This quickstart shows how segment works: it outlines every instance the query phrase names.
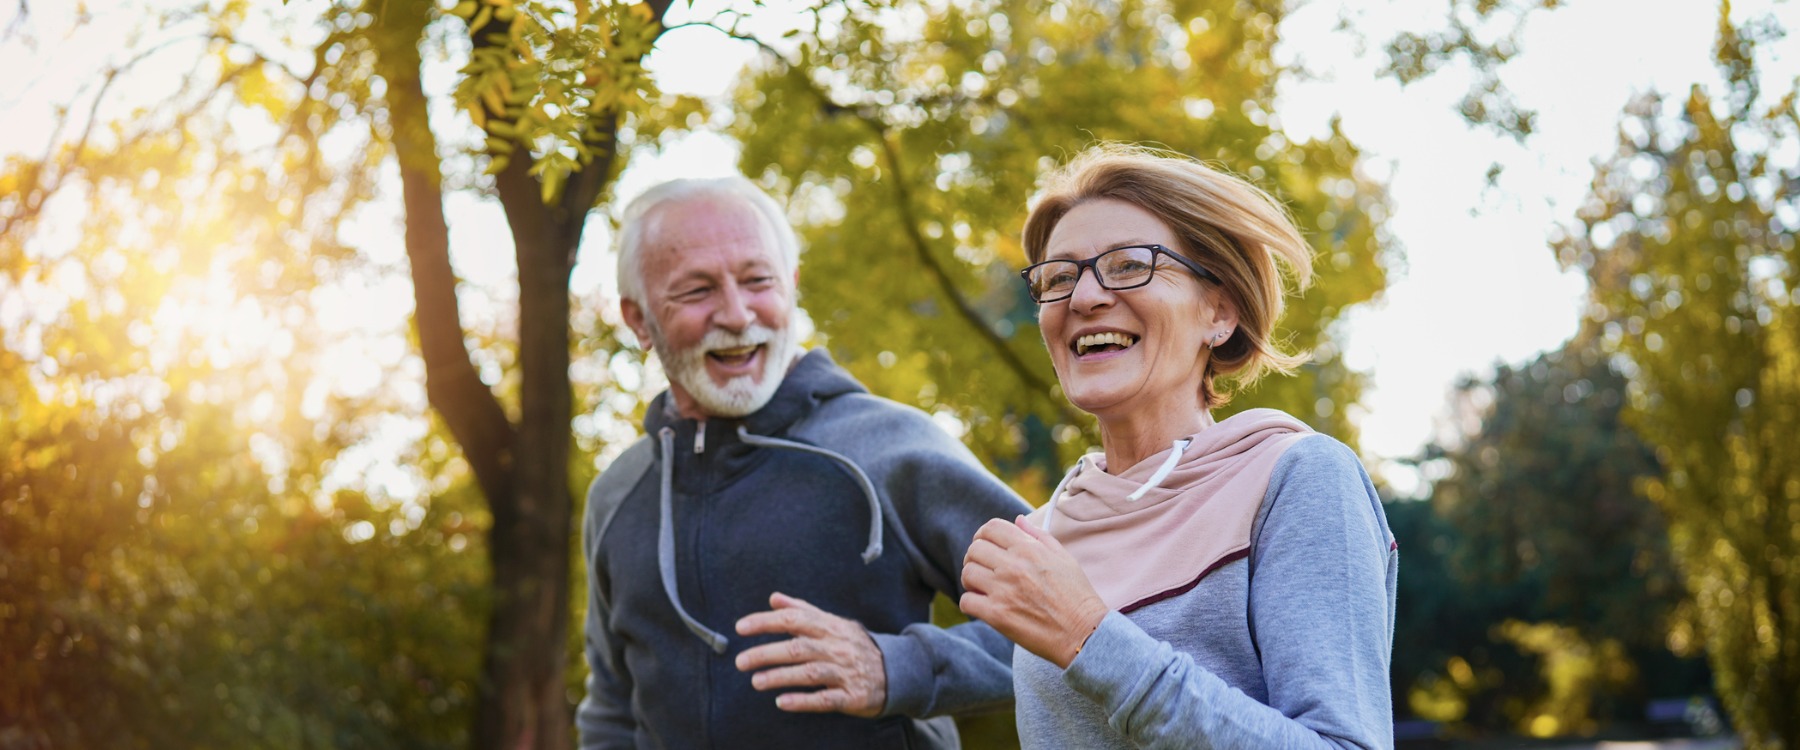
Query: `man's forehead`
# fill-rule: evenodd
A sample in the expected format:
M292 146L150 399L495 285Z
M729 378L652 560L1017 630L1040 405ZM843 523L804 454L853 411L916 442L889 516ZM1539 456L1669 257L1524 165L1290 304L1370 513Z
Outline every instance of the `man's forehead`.
M752 244L760 246L773 258L772 238L759 213L743 200L729 197L706 196L672 203L656 208L648 219L652 226L647 248L655 252L692 250L725 245Z

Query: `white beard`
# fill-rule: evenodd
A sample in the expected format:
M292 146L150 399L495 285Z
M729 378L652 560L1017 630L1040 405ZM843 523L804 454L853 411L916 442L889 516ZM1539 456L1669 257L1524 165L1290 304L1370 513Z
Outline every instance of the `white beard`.
M754 323L740 335L716 328L710 330L699 344L684 350L675 350L664 340L660 328L652 321L650 328L652 342L670 382L679 386L709 415L724 417L743 417L765 406L778 389L793 358L795 342L792 324L777 330ZM764 345L762 369L756 376L738 376L721 385L716 384L707 372L705 360L707 351L756 345Z

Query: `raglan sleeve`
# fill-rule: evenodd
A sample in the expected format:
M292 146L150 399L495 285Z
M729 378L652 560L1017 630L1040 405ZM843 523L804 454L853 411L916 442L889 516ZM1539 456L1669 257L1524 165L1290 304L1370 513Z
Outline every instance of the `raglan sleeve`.
M633 681L625 664L623 651L610 629L610 608L604 584L606 574L599 548L605 520L611 508L603 500L606 476L602 475L591 485L583 523L582 549L587 573L587 607L584 624L584 652L589 671L585 684L586 693L577 707L576 720L581 750L606 750L635 747L636 724L631 708Z
M981 525L994 518L1010 519L1032 510L1016 493L985 469L968 449L921 416L909 436L920 448L904 452L884 474L882 482L894 522L905 531L903 543L926 582L953 602L962 596L961 571L965 553ZM884 657L888 696L884 714L919 717L977 713L1005 708L1013 699L1012 668L1013 644L984 622L972 621L943 629L928 623L914 624L895 634L872 634Z

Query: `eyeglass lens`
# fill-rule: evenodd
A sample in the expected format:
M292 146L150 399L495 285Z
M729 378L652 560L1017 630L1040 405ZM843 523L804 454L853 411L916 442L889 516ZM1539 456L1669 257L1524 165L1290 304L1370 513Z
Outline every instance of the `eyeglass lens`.
M1123 247L1106 252L1093 259L1092 264L1102 287L1115 290L1130 288L1144 284L1154 270L1155 251L1147 247ZM1051 261L1042 264L1033 270L1030 285L1034 298L1057 297L1072 294L1078 282L1083 263L1075 261Z

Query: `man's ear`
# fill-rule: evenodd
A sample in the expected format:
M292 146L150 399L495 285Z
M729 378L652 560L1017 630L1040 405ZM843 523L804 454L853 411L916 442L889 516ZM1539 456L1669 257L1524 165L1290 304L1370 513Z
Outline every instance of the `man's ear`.
M632 331L642 349L649 352L652 348L652 339L646 315L642 307L637 301L624 298L621 302L621 312L625 322Z

